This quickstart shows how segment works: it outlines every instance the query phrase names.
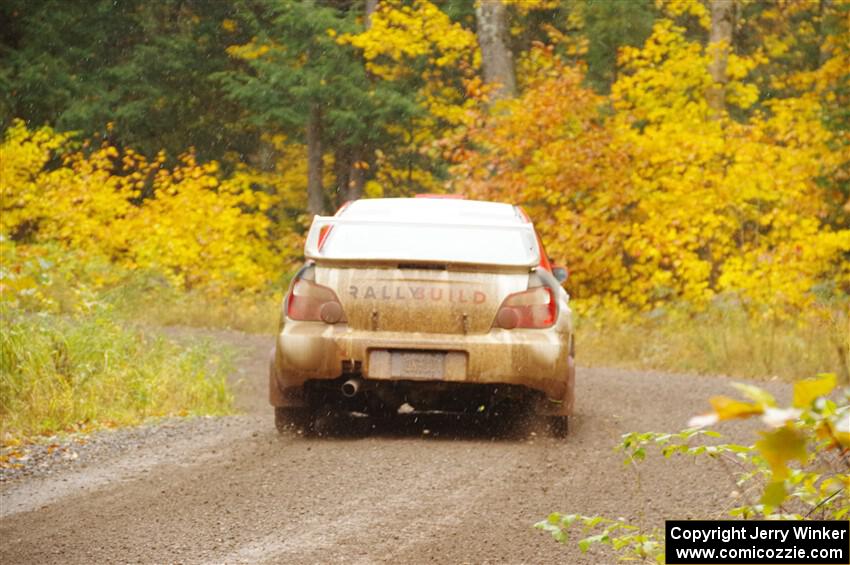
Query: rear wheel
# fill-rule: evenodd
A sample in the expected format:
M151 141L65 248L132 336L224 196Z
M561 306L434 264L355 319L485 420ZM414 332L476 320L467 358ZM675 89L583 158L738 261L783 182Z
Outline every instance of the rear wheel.
M360 437L368 434L372 426L372 420L363 413L353 413L342 407L330 403L320 407L314 412L311 433L319 437Z
M554 438L563 438L567 437L569 430L569 416L547 416L549 431Z
M275 427L279 433L283 433L289 430L301 431L308 434L313 428L313 419L311 411L305 407L275 407Z

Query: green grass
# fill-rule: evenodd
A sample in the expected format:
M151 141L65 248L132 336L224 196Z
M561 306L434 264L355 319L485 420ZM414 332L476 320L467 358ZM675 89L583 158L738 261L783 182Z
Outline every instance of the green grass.
M112 317L132 323L153 326L171 325L212 328L228 328L253 333L272 333L277 327L282 297L293 273L281 273L277 280L268 281L268 289L238 292L221 288L185 289L178 287L163 274L152 270L133 270L112 264L105 258L65 250L55 245L23 246L14 244L0 237L0 303L20 311L69 315L91 312L108 312Z
M688 315L674 311L652 315L627 323L597 317L581 319L577 332L577 361L586 366L614 366L702 374L721 374L750 378L769 378L775 376L788 380L824 372L834 372L845 382L849 381L850 323L846 309L839 307L829 309L819 308L793 319L754 320L738 309L715 307L704 313Z
M230 365L229 354L209 344L178 345L158 336L125 327L109 317L96 315L69 317L41 313L35 314L4 308L2 312L0 339L0 438L23 438L105 426L133 425L152 418L171 416L227 414L231 409L232 399L226 380Z
M279 319L282 296L288 284L288 280L281 280L277 292L231 293L217 296L201 291L185 291L177 289L160 277L147 273L141 273L127 279L123 284L100 293L99 299L110 307L116 316L128 321L153 326L184 326L204 328L225 328L251 333L272 333L276 330Z
M277 296L266 295L229 296L225 298L213 299L201 293L185 293L176 292L159 296L147 295L129 307L119 308L116 314L127 320L153 326L185 326L203 328L223 328L241 331L248 333L267 334L273 333L277 327L280 310L280 300Z

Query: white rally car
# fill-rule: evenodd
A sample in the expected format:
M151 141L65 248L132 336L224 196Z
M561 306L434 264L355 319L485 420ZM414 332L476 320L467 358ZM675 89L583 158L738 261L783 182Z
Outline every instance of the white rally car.
M270 397L279 430L294 424L310 430L320 411L376 417L402 412L495 413L508 407L529 410L547 419L556 435L565 435L573 408L575 375L573 319L568 296L561 286L566 271L551 266L532 224L522 209L509 204L448 198L359 199L343 207L333 217L315 217L305 244L306 264L298 271L284 299L279 330L270 365Z

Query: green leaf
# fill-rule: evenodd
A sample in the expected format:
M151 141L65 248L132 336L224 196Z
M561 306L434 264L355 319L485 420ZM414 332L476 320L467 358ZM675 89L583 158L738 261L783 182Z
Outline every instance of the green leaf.
M764 490L761 499L761 503L767 506L778 507L783 503L787 496L787 492L785 486L784 481L776 481L768 484Z
M570 514L566 515L560 515L560 524L564 527L568 528L573 524L578 517L576 514Z
M587 537L583 539L578 542L579 547L582 552L586 552L589 548L591 544L601 542L605 536L601 535L595 535Z
M748 453L752 451L752 447L748 446L745 446L737 444L726 444L725 447L728 450L737 453Z

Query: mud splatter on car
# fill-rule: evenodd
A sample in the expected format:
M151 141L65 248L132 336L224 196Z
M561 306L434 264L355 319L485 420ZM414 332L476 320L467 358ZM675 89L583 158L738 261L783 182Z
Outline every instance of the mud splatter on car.
M333 217L315 217L305 244L306 264L294 278L283 302L280 327L270 365L270 398L280 430L292 424L311 430L320 414L366 419L399 413L470 413L490 415L528 411L548 419L557 435L565 435L573 408L575 375L573 323L568 296L557 277L566 271L553 268L529 219L520 208L508 204L457 199L364 199L346 205Z

